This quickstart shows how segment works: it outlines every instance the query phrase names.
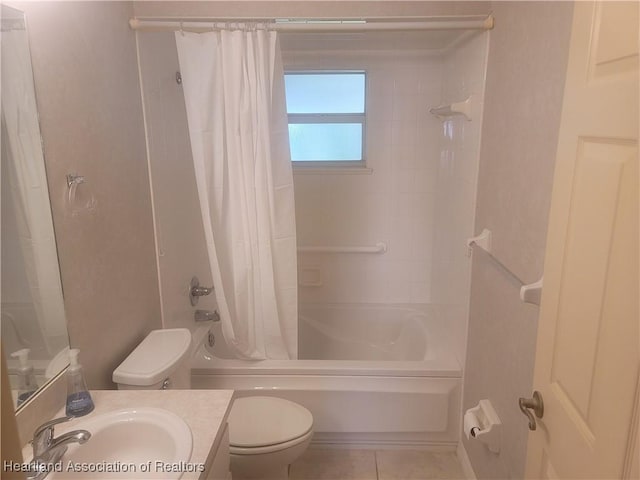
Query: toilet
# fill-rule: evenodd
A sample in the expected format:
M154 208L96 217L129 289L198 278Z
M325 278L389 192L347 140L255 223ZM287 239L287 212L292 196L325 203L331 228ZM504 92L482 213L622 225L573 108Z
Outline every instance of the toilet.
M235 399L229 418L229 430L232 480L256 479L281 480L287 479L289 466L307 449L313 435L313 416L306 408L298 404L282 398L262 396L249 396Z
M248 396L235 399L228 418L230 451L230 465L233 480L253 479L272 480L287 480L289 467L307 448L313 435L313 416L305 407L285 399L268 396ZM191 344L191 333L187 328L153 330L113 372L112 379L119 389L190 389L190 367L188 354Z

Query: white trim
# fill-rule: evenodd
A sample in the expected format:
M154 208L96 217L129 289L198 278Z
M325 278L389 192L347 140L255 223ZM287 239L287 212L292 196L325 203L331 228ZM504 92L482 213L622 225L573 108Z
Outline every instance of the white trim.
M385 253L387 250L387 244L384 242L379 242L372 246L298 246L297 251L301 253L368 253L372 254Z
M143 76L140 55L140 48L138 32L135 32L136 51L136 55L142 111L147 167L149 186L149 191L152 216L152 222L154 234L154 247L156 266L158 290L160 305L160 319L162 328L166 328L165 319L160 257L164 256L163 249L161 243L159 226L157 216L153 184L153 179L151 161L149 131L145 98Z
M456 453L466 479L469 480L477 480L477 477L473 469L473 466L461 440L457 445Z
M293 175L308 175L306 174L315 175L332 175L336 174L341 175L345 174L352 175L369 175L373 173L373 169L366 167L310 167L299 166L293 165Z
M436 453L452 453L456 452L456 443L444 440L428 440L428 433L423 434L423 438L408 436L406 432L398 432L386 433L384 438L377 438L370 436L349 432L315 432L315 433L310 445L316 447L338 449L362 449L385 450L415 450L428 451ZM468 480L476 480L475 477Z

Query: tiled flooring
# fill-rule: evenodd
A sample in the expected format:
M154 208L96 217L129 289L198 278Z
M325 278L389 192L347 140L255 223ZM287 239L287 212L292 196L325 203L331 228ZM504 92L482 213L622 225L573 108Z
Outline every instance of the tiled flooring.
M465 478L455 453L438 453L409 450L357 450L310 448L300 459L291 466L290 475L290 480L424 480L428 479L449 480L456 480Z

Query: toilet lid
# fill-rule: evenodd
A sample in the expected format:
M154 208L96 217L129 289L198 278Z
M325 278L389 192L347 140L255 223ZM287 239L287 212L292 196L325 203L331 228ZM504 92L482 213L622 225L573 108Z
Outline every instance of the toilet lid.
M235 399L229 417L229 435L230 445L238 447L260 447L287 442L302 436L309 432L313 425L313 416L306 408L293 402L280 398L272 397L254 396Z

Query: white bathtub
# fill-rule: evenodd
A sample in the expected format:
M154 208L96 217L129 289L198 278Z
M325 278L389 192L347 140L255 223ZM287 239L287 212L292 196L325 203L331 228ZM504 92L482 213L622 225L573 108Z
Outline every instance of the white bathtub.
M202 345L195 354L192 366L192 388L227 388L236 390L238 395L272 395L286 398L306 406L314 414L314 443L368 445L433 445L454 447L457 442L460 403L461 367L448 345L444 327L431 314L428 306L325 305L300 307L299 360L278 360L246 361L233 359L226 349L218 326L213 327L217 343L212 349Z

